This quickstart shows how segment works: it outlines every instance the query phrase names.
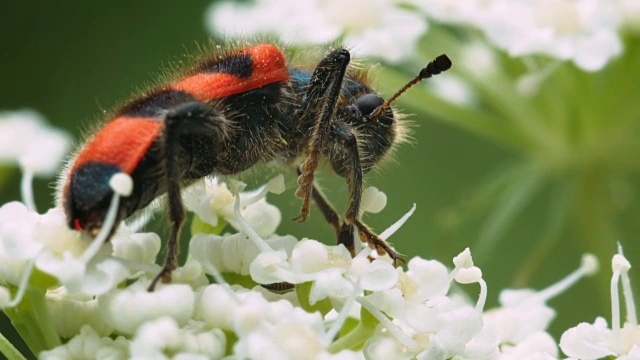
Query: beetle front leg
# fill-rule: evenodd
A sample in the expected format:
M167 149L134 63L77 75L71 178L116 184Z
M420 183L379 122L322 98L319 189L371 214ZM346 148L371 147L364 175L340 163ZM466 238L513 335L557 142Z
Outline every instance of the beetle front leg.
M387 254L393 259L394 264L398 261L404 261L390 244L376 234L365 224L359 218L361 200L363 188L363 173L357 136L352 131L343 126L337 126L332 133L332 140L336 142L342 150L340 158L335 163L332 158L334 168L337 172L345 177L348 185L349 193L349 203L344 216L344 221L339 231L338 238L338 244L344 244L355 257L355 247L353 241L353 228L357 228L359 236L362 242L366 242L369 247L376 250L378 254L382 255Z
M307 151L308 157L301 166L298 181L299 186L295 195L304 201L299 214L294 220L305 221L309 214L311 197L313 190L314 174L317 167L320 153L326 143L329 134L331 130L331 120L334 116L336 104L340 95L342 84L350 58L349 52L345 49L338 49L331 52L318 64L312 76L301 115L302 117L315 116L312 134Z

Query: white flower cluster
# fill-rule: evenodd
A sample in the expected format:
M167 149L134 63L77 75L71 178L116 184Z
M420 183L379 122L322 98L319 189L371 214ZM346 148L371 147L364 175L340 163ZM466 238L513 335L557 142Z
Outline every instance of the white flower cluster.
M472 26L481 30L494 45L515 57L536 54L546 55L561 60L571 60L579 67L588 71L600 70L611 59L622 52L621 40L618 33L623 25L627 8L631 6L631 2L626 3L607 0L535 0L531 1L499 0L482 1L478 0L470 0L457 2L443 1L429 1L415 0L417 5L433 18L441 22Z
M0 111L0 164L18 165L24 174L21 185L22 196L29 209L36 210L31 187L31 183L34 176L53 176L61 166L63 159L69 148L71 137L62 130L49 126L43 116L34 110L20 110L16 111Z
M185 194L185 202L198 218L213 228L223 220L239 231L225 234L198 233L192 236L187 263L175 271L172 284L161 284L153 293L145 290L160 267L153 263L160 248L160 237L151 233L135 233L123 224L112 239L93 256L85 257L90 242L67 228L61 211L55 208L40 216L20 203L9 203L0 208L0 277L9 288L0 287L0 300L5 309L18 305L26 289L41 286L44 272L57 280L47 285L45 306L41 309L37 327L53 327L56 336L67 340L64 344L38 354L43 359L371 359L558 359L558 347L546 329L556 313L545 303L584 276L594 273L598 266L594 256L585 255L580 268L560 282L544 290L505 290L500 295L501 308L484 311L487 286L468 249L453 259L453 270L436 260L410 259L407 270L393 266L388 257L377 257L365 248L353 259L343 246L328 246L314 240L275 235L280 216L279 210L265 201L266 193L284 190L281 176L259 190L234 195L226 185L210 179L199 183ZM622 327L617 316L610 331L603 319L568 330L559 344L565 353L577 359L594 359L612 354L626 360L637 358L640 336L627 273L630 266L619 253L614 259L613 295L621 278L629 316ZM387 198L375 189L368 189L364 208L378 211ZM475 303L460 291L460 285L477 283L481 291ZM264 288L284 283L295 290L278 294ZM386 232L389 236L407 219L407 215ZM237 192L244 186L234 181L230 187Z
M50 176L55 174L60 167L63 156L67 153L71 139L68 134L58 129L48 126L46 121L42 115L32 110L20 110L18 111L6 111L0 112L0 163L13 164L18 164L21 168L39 175Z
M339 39L359 54L378 57L389 62L396 62L409 58L415 51L420 37L426 33L429 21L478 29L497 47L515 57L538 54L549 56L556 59L573 61L578 67L588 71L599 70L623 50L619 32L623 27L637 29L640 18L640 0L534 0L530 1L508 0L411 0L404 2L379 0L371 1L308 0L292 2L281 0L275 1L257 0L251 3L215 2L208 11L207 22L212 33L239 35L274 34L289 42L304 44L317 44L326 43Z
M353 1L329 0L309 0L301 1L273 0L258 0L252 3L216 2L210 7L206 20L210 31L215 34L241 36L253 36L257 34L273 34L287 42L297 44L323 44L339 39L360 55L379 57L390 62L397 62L408 57L415 48L419 39L427 31L427 24L421 15L400 6L395 1L379 0L357 0Z

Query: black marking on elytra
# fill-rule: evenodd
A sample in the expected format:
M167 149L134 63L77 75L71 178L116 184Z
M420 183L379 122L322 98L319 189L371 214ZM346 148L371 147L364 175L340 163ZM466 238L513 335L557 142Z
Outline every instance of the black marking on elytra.
M90 209L107 197L113 192L109 185L109 181L113 175L122 171L118 165L96 161L92 161L81 165L75 169L71 176L70 189L73 193L73 197L76 208Z
M203 66L198 69L199 72L206 73L222 73L232 75L241 78L249 78L253 72L253 60L250 54L237 54L221 59L216 59L215 61L203 64Z
M177 90L162 90L155 93L136 99L122 107L116 117L124 116L131 117L143 117L152 118L159 117L164 111L175 107L184 103L194 101L193 96L186 92Z

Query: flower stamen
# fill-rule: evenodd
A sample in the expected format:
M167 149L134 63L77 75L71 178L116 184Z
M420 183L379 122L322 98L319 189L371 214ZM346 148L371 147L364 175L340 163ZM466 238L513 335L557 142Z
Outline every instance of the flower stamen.
M272 251L273 249L267 244L265 240L261 238L259 234L255 231L242 215L240 209L240 196L237 192L235 195L234 214L236 219L238 223L238 227L243 231L256 246L261 252Z
M80 257L81 261L87 263L96 255L111 233L114 226L119 208L119 201L121 196L126 197L130 195L133 189L133 181L129 175L124 173L117 173L111 177L109 184L114 192L104 223L100 230L100 231L91 244Z
M28 286L28 283L35 265L35 259L29 259L26 264L24 271L20 279L15 297L4 306L10 308L17 305L21 302L24 295Z
M400 342L410 351L414 352L418 352L420 350L420 346L418 344L415 340L408 336L397 326L390 321L389 318L374 306L369 300L361 296L355 299L358 302L378 320L381 324L384 327Z
M416 209L416 204L414 203L411 209L398 220L379 235L382 239L387 239L395 233L408 219L412 216Z
M37 212L34 198L33 187L32 188L33 182L34 171L27 166L22 166L22 176L20 185L21 191L21 195L23 202L30 211Z
M630 262L625 271L622 271L621 274L622 281L623 293L625 300L625 305L627 313L627 322L633 325L638 325L636 311L629 277L628 272L631 266ZM623 256L622 246L618 243L618 253Z
M556 283L538 292L534 297L536 301L545 302L564 292L584 277L595 274L598 270L599 265L596 257L592 254L587 253L582 256L580 267Z

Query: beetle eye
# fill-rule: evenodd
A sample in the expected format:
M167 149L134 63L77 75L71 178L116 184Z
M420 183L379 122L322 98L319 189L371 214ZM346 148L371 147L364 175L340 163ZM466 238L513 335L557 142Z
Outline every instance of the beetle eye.
M363 116L368 116L376 109L384 103L384 99L377 95L373 94L366 94L361 96L355 100L354 105L356 106Z

